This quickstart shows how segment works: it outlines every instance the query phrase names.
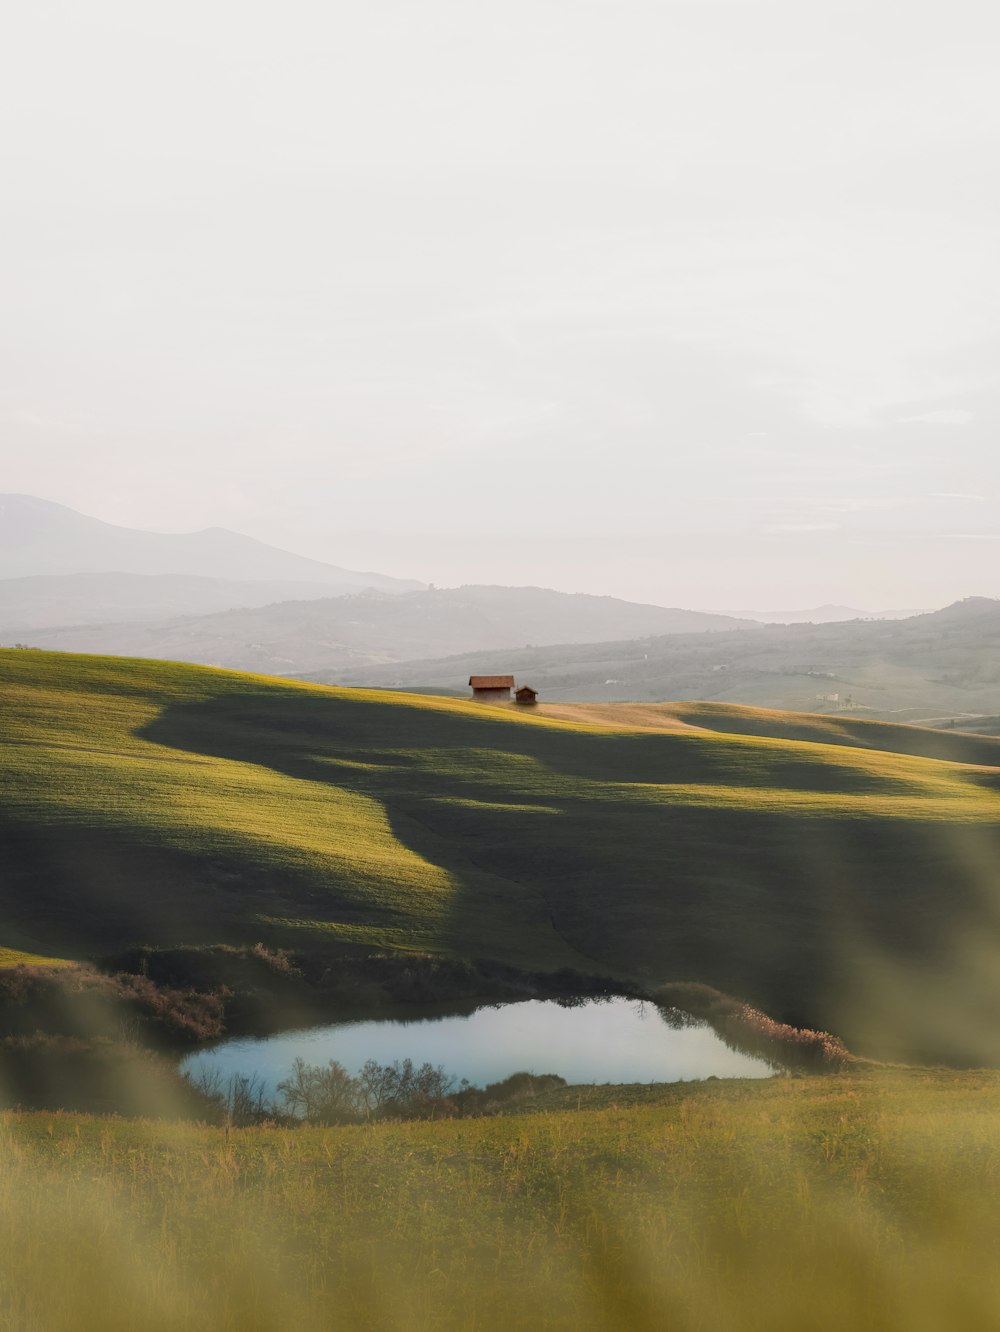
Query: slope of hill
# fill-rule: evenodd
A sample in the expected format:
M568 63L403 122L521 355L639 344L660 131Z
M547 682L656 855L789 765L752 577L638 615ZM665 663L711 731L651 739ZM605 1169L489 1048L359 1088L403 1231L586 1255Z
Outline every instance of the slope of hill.
M981 1062L1000 1060L1000 1035L989 1016L1000 1008L995 867L1000 849L1000 742L954 737L947 761L914 755L911 731L880 727L827 744L821 720L746 713L737 734L732 714L677 708L672 730L586 716L555 718L453 700L316 687L173 664L8 651L1 653L3 794L0 819L6 859L0 946L52 956L94 956L128 944L218 942L411 949L660 981L702 981L752 1000L777 1016L834 1030L859 1048L885 1053L940 1052Z
M50 649L171 659L290 675L322 669L333 677L346 668L396 661L430 652L490 649L534 642L586 642L598 638L740 628L744 622L710 614L631 603L608 597L564 593L533 587L468 586L455 589L432 589L399 595L368 592L348 598L284 602L252 609L136 624L120 623L25 630L12 626L6 636Z
M331 588L367 586L394 592L419 587L419 583L374 573L360 573L292 554L220 527L187 534L167 534L129 529L102 522L55 503L30 496L9 494L0 496L0 578L111 572L153 575L171 574L246 581L310 582Z
M800 711L863 710L863 715L890 720L962 724L976 715L1000 713L1000 600L970 598L942 610L897 621L858 621L820 625L756 626L725 635L692 634L500 652L485 652L340 673L342 683L370 686L462 690L470 673L511 672L541 691L543 700L624 701L642 702L694 698ZM324 675L313 672L308 678L322 680Z
M330 586L302 581L241 581L184 575L160 574L90 573L62 575L36 575L20 578L0 579L0 632L22 634L57 626L131 623L267 605L284 600L330 598ZM337 595L348 595L362 591L364 583L344 584Z

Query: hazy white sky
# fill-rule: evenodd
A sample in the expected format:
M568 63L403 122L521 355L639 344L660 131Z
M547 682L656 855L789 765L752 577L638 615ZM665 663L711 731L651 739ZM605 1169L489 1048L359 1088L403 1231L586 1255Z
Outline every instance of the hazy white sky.
M314 556L437 581L530 582L683 605L761 610L837 599L864 606L931 606L968 593L1000 594L1000 451L997 446L1000 332L1000 12L994 4L792 0L538 0L333 3L175 0L170 4L32 2L8 15L0 56L0 292L0 489L40 494L112 521L173 531L225 524Z

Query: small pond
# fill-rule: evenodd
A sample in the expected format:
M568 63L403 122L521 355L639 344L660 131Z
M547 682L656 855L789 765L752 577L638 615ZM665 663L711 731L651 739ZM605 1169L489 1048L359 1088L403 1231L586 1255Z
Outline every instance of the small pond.
M277 1083L287 1075L296 1056L313 1065L336 1060L354 1075L368 1058L385 1065L403 1059L443 1066L448 1074L478 1086L502 1080L515 1072L556 1073L570 1083L662 1082L719 1077L761 1078L771 1076L774 1069L760 1060L729 1049L707 1024L671 1025L654 1005L617 997L565 1007L553 1001L529 1001L480 1008L470 1014L414 1020L361 1021L282 1033L262 1039L237 1039L187 1057L180 1067L193 1076L218 1073L225 1083L234 1075L258 1075L269 1097L277 1097Z

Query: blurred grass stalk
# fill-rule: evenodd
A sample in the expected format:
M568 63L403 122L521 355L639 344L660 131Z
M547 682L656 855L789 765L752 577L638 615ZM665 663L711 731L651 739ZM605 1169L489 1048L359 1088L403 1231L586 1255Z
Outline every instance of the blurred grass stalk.
M1000 1326L1000 1074L922 1072L639 1088L590 1088L582 1111L557 1108L503 1118L326 1129L215 1129L196 1125L42 1113L0 1116L0 1327L14 1329L330 1329L680 1329L684 1332L775 1332L779 1329L991 1329ZM577 1104L581 1089L566 1088L549 1105Z

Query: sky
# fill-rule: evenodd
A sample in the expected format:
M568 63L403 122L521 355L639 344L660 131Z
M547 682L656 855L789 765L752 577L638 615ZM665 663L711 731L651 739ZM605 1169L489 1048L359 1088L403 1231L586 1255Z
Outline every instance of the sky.
M935 607L965 595L1000 595L1000 359L1000 11L990 4L834 0L510 0L506 3L177 0L169 5L35 0L7 16L0 65L0 490L40 495L112 522L172 532L224 525L313 557L437 582L529 583L714 610L790 609L837 601L866 609Z

